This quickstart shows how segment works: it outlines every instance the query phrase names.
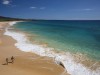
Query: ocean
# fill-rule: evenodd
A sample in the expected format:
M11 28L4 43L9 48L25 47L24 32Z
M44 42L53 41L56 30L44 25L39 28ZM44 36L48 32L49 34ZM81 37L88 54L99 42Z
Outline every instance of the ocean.
M59 61L63 63L65 67L69 74L74 75L100 75L100 21L98 20L61 20L37 20L35 21L31 21L12 23L10 25L6 30L5 35L8 35L13 37L13 38L18 42L14 45L18 48L23 51L28 52L32 52L42 56L46 56L54 58L57 64Z

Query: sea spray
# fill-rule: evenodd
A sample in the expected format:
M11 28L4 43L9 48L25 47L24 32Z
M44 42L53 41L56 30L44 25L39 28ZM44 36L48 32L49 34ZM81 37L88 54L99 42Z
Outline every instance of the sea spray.
M28 40L24 34L9 30L9 26L7 29L6 27L6 32L3 34L6 35L10 36L18 42L14 44L16 45L15 46L21 50L27 52L32 52L37 54L41 56L45 56L52 57L56 60L54 61L61 62L64 64L64 65L68 73L72 75L100 75L100 68L98 68L98 69L94 71L90 69L86 68L86 67L79 63L76 63L74 60L74 58L71 53L68 52L64 53L57 53L53 51L55 49L51 48L44 47L41 45L31 44L29 40ZM12 26L17 23L15 22L10 22L10 26Z

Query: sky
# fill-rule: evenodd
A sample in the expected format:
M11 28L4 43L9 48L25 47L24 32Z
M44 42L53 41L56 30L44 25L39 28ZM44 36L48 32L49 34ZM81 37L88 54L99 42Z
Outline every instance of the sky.
M0 0L0 16L5 16L10 17L21 18L36 19L42 19L53 20L51 19L56 20L100 20L100 0Z

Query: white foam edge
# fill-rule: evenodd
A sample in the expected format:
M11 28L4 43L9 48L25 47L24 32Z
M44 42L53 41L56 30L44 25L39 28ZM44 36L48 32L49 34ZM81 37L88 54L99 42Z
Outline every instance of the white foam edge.
M12 26L18 22L14 21L13 22L9 22L9 25Z
M10 36L17 41L15 44L16 47L21 50L25 52L32 52L37 54L41 56L44 56L53 57L57 64L60 62L62 62L64 64L65 68L69 74L74 75L100 75L100 68L99 68L96 70L95 71L88 68L87 68L81 64L80 63L76 63L74 60L72 55L70 54L72 53L67 52L63 54L61 53L55 53L53 50L53 48L46 48L40 45L32 44L31 44L24 34L8 30L8 28L6 28L4 35L6 35ZM11 22L10 25L11 26L17 23L15 22Z

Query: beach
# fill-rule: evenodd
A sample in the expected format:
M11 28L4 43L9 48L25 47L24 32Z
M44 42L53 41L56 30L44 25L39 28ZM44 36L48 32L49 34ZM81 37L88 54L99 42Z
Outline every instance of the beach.
M9 36L4 35L5 29L9 24L9 22L0 22L0 75L70 75L68 74L67 74L65 69L60 65L57 65L53 59L49 57L44 56L40 56L36 54L33 53L20 51L18 48L16 48L14 44L17 42ZM9 65L3 65L6 63L6 59L7 57L9 62L12 60L10 60L13 55L15 59L13 64L11 63L7 64Z

